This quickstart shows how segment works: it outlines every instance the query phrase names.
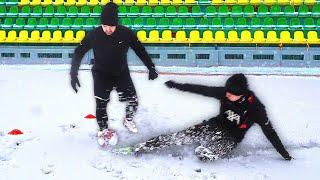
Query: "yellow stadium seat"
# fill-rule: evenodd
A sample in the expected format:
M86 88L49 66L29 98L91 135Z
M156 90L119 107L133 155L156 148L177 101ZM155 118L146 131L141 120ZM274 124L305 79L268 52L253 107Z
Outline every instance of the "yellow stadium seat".
M200 33L198 30L192 30L189 35L189 43L200 43L201 42Z
M118 5L122 5L123 3L123 1L121 0L113 0L114 3Z
M43 2L41 2L41 6L47 6L52 4L52 0L43 0Z
M30 0L20 0L19 5L19 6L23 6L28 5L30 4Z
M147 42L147 38L146 31L142 30L141 30L137 32L137 36L140 42L141 41L142 43L146 43Z
M137 0L136 3L136 5L146 5L147 4L147 0Z
M237 31L232 31L234 30L228 32L228 40L227 38L228 43L238 43L240 40L238 36L238 35Z
M24 30L23 30L19 32L19 36L18 37L17 42L22 43L27 43L29 39L28 31Z
M163 5L167 5L171 4L171 0L160 0L160 4Z
M68 30L64 33L63 42L64 43L74 43L74 32L72 30Z
M158 30L152 30L149 32L149 36L148 41L150 43L158 43L160 41L159 32Z
M4 30L0 30L0 43L6 42L5 41L6 37L6 32Z
M185 0L185 4L189 5L196 4L196 1L194 0Z
M45 30L44 32L43 30L40 40L40 42L45 43L50 43L51 39L51 32L47 30Z
M83 6L87 4L87 0L77 0L76 5L77 6Z
M36 6L41 4L41 0L31 0L30 5L32 6Z
M30 35L29 42L32 43L39 43L40 41L40 32L37 30L35 30L31 32L31 37Z
M316 0L304 0L304 4L308 5L312 5L316 4Z
M212 0L212 2L211 3L215 5L220 5L224 4L224 1L222 0Z
M253 5L258 5L263 1L259 0L250 0L250 4Z
M276 4L277 2L277 0L263 0L263 4L270 5Z
M186 33L185 31L177 31L176 33L176 37L174 42L177 43L186 43L187 42Z
M260 30L256 31L255 30L254 35L253 42L256 43L265 43L265 41L266 41L264 36L264 32Z
M302 5L303 4L303 0L291 0L291 4L298 6L298 5Z
M104 5L110 2L110 0L101 0L100 3L102 5Z
M124 4L127 5L132 5L136 2L133 0L124 0Z
M316 31L309 31L307 35L307 40L308 44L319 44L320 42L320 38L319 40L318 35ZM1 38L0 40L1 42Z
M172 4L175 5L179 5L183 4L183 1L181 0L172 0Z
M202 43L213 43L214 42L213 33L211 30L207 30L203 32Z
M99 0L88 0L87 4L90 6L95 6L99 4Z
M164 30L162 33L162 35L160 41L160 42L165 43L171 43L173 39L172 37L172 33L171 30Z
M267 36L266 42L269 43L279 43L279 37L278 39L276 31L268 31Z
M215 42L218 43L225 43L226 41L226 39L224 31L217 31L215 34Z
M85 36L85 31L81 30L79 31L77 31L76 36L74 42L79 43L82 41Z
M237 4L237 0L225 0L225 4L230 5L232 5Z
M7 43L15 43L17 40L17 32L13 30L11 30L10 32L9 30L6 40Z
M63 39L62 36L62 32L59 30L57 30L53 32L53 36L51 42L56 43L61 43Z
M292 0L278 0L278 4L281 5L286 5L290 4L290 1Z
M304 36L304 35L303 31L295 31L294 33L294 37L293 42L296 43L301 44L305 44L307 42Z
M157 0L149 0L148 3L148 5L154 6L159 4L159 1Z
M249 4L249 0L238 0L238 4L241 5L248 5Z
M282 31L280 34L280 42L283 43L291 43L292 41L290 34L290 32L288 31Z
M76 0L66 0L65 4L63 5L68 6L72 6L76 4Z
M241 36L240 41L242 43L251 43L253 39L252 38L251 32L247 30L245 30L241 32Z
M56 6L64 5L64 0L53 0L53 5Z

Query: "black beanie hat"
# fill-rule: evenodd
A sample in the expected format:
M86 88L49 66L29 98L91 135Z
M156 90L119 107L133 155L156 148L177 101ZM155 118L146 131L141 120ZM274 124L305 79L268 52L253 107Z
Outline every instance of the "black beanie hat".
M226 86L226 91L235 95L241 95L246 94L248 90L248 86L247 79L244 75L245 74L239 73L241 74L235 74L230 77L226 82L225 88Z
M114 3L113 2L109 2L104 6L102 11L101 14L101 24L105 25L114 26L118 25L118 6Z

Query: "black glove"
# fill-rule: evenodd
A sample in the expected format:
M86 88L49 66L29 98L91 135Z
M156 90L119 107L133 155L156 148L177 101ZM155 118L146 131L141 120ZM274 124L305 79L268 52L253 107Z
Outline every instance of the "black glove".
M287 155L282 157L286 160L289 161L292 159L293 159L289 154Z
M170 81L165 82L165 84L168 88L172 88L176 87L176 84L178 84L174 81L170 80Z
M75 92L77 93L78 91L77 86L78 84L78 87L81 87L79 81L79 80L76 74L72 73L71 74L71 85Z
M154 67L153 67L149 69L149 80L153 80L157 78L158 76L158 74Z

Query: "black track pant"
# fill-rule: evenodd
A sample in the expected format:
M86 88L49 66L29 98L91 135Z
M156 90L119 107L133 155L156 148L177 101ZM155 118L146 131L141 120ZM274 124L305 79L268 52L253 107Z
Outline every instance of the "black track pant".
M203 161L211 160L215 160L227 156L237 145L235 138L230 135L227 131L225 131L218 127L213 127L208 125L204 125L200 124L179 132L167 135L161 135L157 137L151 139L143 143L137 144L135 147L135 153L149 152L161 149L170 146L174 145L178 145L198 144L199 146L195 149L195 153L198 158Z
M110 74L97 71L93 70L92 72L93 76L94 86L94 94L96 102L96 117L100 130L108 128L108 124L107 105L110 99L110 92L115 89L118 93L119 101L126 102L126 117L128 121L132 120L137 110L138 105L138 101L135 88L129 73L125 73L120 76L113 76Z

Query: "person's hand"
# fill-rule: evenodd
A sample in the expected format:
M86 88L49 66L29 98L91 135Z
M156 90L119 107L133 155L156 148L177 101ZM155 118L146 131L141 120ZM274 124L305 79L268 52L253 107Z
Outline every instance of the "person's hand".
M288 161L292 160L293 158L289 155L285 156L283 158Z
M158 76L158 74L154 67L153 67L149 69L149 80L153 80L157 78Z
M165 85L169 88L174 88L177 83L174 81L170 80L166 82L165 81Z
M77 93L78 92L78 88L81 87L79 81L79 80L76 74L71 74L71 85L75 92Z

